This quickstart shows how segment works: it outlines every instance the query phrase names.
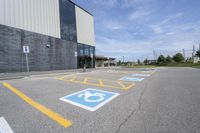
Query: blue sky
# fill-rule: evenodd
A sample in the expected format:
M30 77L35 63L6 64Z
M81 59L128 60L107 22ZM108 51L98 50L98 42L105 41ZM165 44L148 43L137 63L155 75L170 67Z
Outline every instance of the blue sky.
M192 45L195 44L197 49L200 42L200 0L72 0L76 3L84 8L90 12L94 15L95 25L96 47L97 55L103 55L113 57L120 59L125 55L125 60L132 60L149 58L150 59L154 58L153 51L155 50L157 54L172 55L177 52L181 52L184 47L186 50L186 56L190 56L191 54Z

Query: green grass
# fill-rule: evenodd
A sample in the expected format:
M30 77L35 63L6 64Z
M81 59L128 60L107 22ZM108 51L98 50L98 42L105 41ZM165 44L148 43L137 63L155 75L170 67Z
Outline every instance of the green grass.
M200 63L195 64L193 63L169 63L171 64L159 65L138 65L128 66L124 66L122 67L129 68L148 68L163 67L191 67L200 69Z
M172 64L167 64L168 67L195 67L200 68L200 64L198 62L197 64L191 63L170 63Z

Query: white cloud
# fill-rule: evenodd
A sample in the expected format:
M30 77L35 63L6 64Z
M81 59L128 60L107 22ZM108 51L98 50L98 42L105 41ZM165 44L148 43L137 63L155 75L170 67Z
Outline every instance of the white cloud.
M107 20L103 22L103 24L106 29L115 30L119 30L123 28L122 24L121 24L117 21L112 20L114 21L110 20L111 21Z
M92 0L93 3L97 5L103 5L105 7L113 8L117 3L119 1L115 0Z
M145 19L145 17L146 17L151 13L149 11L141 10L136 10L136 11L130 14L129 16L129 20L136 20Z
M166 35L174 35L176 33L174 32L170 32L166 33Z
M179 12L168 16L163 20L160 22L160 25L164 25L169 23L171 21L176 20L182 17L183 15L183 13L181 12Z
M154 24L150 25L150 28L153 28L151 29L155 32L153 33L160 34L165 33L167 35L172 35L172 32L174 35L174 31L177 30L178 27L180 27L180 25L176 23L179 23L175 21L179 20L183 15L183 13L179 12L174 14L173 14L166 17L164 17L166 18L162 20L158 22L157 22Z
M200 35L200 27L198 23L196 24L183 24L185 25L172 24L167 27L163 27L162 32L165 33L163 34L159 34L145 40L143 39L135 39L134 37L127 41L126 40L122 41L118 39L114 39L107 37L102 36L98 36L98 41L96 45L97 50L97 54L101 53L107 56L112 56L118 58L122 57L122 56L138 58L142 58L143 59L148 57L149 58L153 58L153 50L155 50L158 52L157 54L173 55L177 52L182 52L182 49L186 49L186 56L190 56L191 55L191 51L189 51L194 43L200 42L199 33ZM193 29L199 29L197 30L193 30L190 32L184 30L183 31L184 27L190 27ZM158 27L158 32L161 32L161 31L159 31Z
M155 25L151 26L151 27L156 34L160 34L164 32L162 27L158 25Z
M140 6L143 5L150 4L148 3L152 2L156 0L122 0L122 4L123 2L122 7L123 8L131 8L136 6L137 4L137 6L140 5Z

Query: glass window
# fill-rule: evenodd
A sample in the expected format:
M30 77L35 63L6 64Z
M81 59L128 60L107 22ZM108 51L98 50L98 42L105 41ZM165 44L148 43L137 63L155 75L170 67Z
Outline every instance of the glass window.
M85 46L85 56L90 56L90 47L86 45Z
M84 46L80 44L78 44L78 56L84 56Z
M81 44L78 44L78 58L77 56L78 60L77 58L78 64L78 68L83 68L84 64L87 68L93 68L95 66L95 62L94 58L95 54L95 47L90 46Z
M67 0L59 0L60 6L60 14L61 30L61 38L65 40L72 41L76 42L77 40L76 30L76 26L75 9L75 5L69 1Z

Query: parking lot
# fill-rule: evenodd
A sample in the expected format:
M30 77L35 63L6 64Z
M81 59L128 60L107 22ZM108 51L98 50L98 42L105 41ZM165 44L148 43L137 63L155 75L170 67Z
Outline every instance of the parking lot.
M142 99L144 99L144 93L154 85L163 84L165 82L159 83L156 81L166 77L159 75L169 70L158 68L160 69L141 69L137 70L125 69L100 69L87 72L69 72L49 74L31 76L21 79L1 81L0 90L0 117L4 118L12 130L16 133L20 133L24 132L28 133L37 132L60 133L64 132L73 133L104 133L127 132L143 132L147 130L143 124L151 117L152 122L155 118L151 115L148 115L148 119L142 117L143 115L137 115L140 122L136 123L130 123L126 125L131 117L139 111L141 111L142 106ZM150 100L154 101L157 96L150 97L146 97L150 99L143 100L143 102L147 104ZM149 112L153 113L152 108L157 106L149 106ZM152 92L157 93L157 91L151 91ZM160 93L159 96L164 94ZM138 128L142 126L144 128Z

